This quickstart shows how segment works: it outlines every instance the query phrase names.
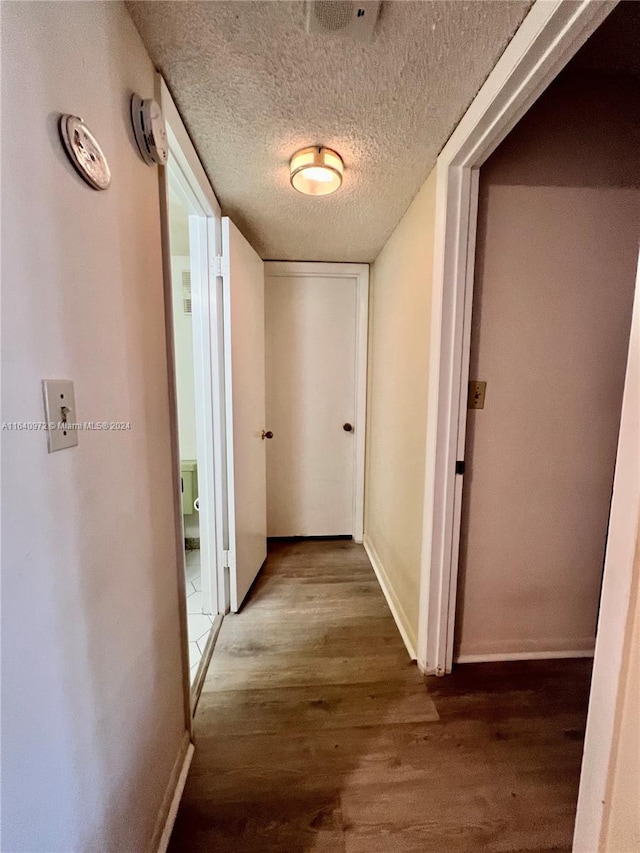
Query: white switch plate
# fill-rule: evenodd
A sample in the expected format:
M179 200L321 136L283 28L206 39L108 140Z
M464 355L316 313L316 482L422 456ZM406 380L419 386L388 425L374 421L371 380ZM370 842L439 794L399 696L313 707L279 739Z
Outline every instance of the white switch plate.
M69 448L78 445L78 433L76 428L64 429L65 420L73 426L77 421L73 383L69 380L43 380L43 386L45 417L47 424L48 449L49 453Z

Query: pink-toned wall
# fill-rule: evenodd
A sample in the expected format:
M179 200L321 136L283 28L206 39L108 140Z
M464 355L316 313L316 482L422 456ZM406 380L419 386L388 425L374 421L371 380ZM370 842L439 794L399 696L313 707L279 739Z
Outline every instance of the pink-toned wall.
M469 412L464 493L456 647L458 656L475 656L587 651L593 647L629 333L640 222L640 160L637 136L638 87L624 78L568 75L557 80L481 170L480 208L472 335L471 378L487 381L485 409Z
M140 159L130 125L130 93L154 96L154 68L122 2L54 3L7 2L2 4L2 408L3 421L42 421L42 378L73 379L79 421L129 421L130 430L80 432L78 447L48 455L45 432L2 431L2 850L12 853L119 853L157 849L165 801L186 735L174 519L158 173ZM62 151L56 123L61 111L81 115L102 144L112 171L111 188L96 193L81 180Z

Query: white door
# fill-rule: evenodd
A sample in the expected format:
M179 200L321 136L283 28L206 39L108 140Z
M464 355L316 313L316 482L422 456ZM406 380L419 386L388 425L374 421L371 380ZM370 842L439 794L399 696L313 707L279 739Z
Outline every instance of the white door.
M274 436L267 443L267 526L269 537L353 535L359 448L363 449L364 411L359 418L358 381L358 330L362 275L348 272L348 265L327 265L267 263L265 267L267 411L267 423ZM333 268L333 273L318 271Z
M266 500L265 441L263 437L265 426L265 344L264 321L264 266L261 259L230 220L225 216L222 221L225 340L225 367L226 389L229 532L230 598L231 610L237 612L266 558Z

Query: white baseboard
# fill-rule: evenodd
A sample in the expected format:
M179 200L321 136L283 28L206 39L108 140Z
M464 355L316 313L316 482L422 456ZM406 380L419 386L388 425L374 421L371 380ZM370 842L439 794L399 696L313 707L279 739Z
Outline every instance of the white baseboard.
M365 535L362 543L368 556L381 588L407 650L412 661L418 660L416 651L417 639L414 632L411 628L405 612L395 593L380 559L369 537Z
M511 653L506 652L487 654L463 654L454 659L454 663L460 664L489 662L534 660L557 659L584 658L594 658L594 650L575 650L555 651L530 651Z
M194 752L194 746L190 739L189 731L185 731L181 745L158 816L154 838L151 848L159 853L166 853L177 814L180 802L186 782L188 773Z

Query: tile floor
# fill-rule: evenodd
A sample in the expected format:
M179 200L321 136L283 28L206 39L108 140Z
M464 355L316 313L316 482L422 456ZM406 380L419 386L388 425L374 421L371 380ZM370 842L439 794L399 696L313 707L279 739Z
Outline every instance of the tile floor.
M212 618L202 613L202 599L200 550L186 551L187 601L187 611L190 667L190 677L192 685L197 674L198 668L212 625Z

